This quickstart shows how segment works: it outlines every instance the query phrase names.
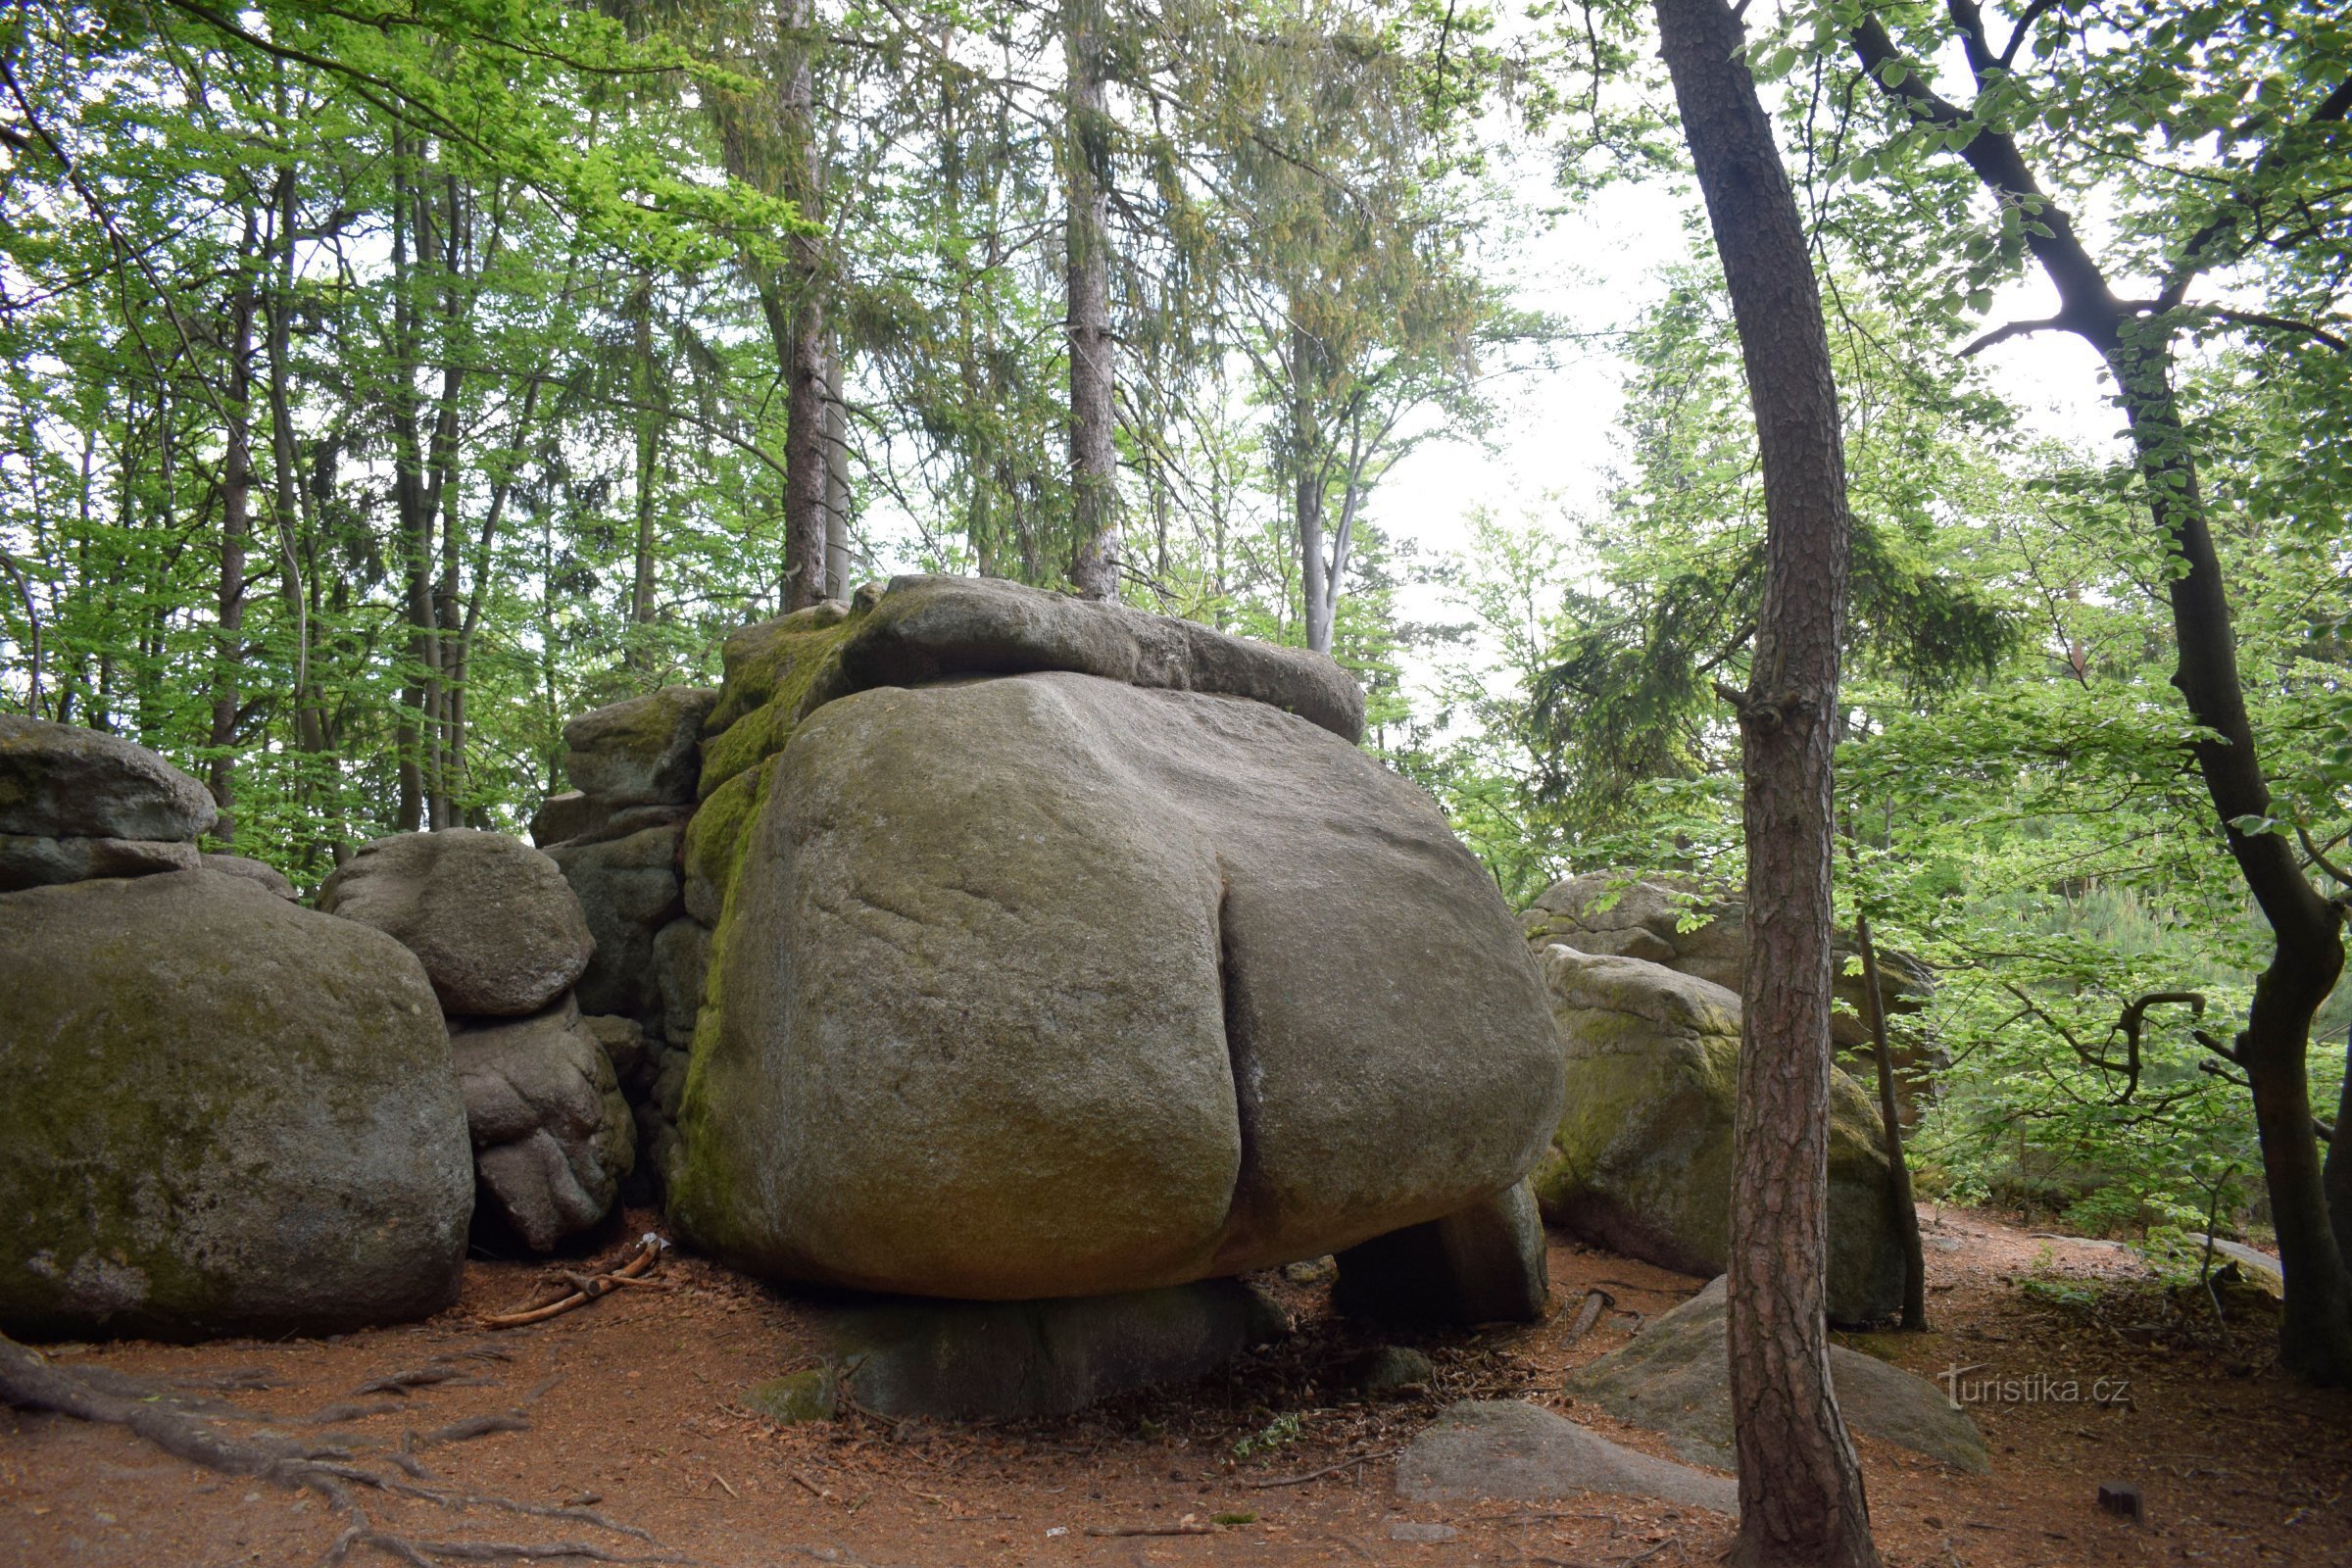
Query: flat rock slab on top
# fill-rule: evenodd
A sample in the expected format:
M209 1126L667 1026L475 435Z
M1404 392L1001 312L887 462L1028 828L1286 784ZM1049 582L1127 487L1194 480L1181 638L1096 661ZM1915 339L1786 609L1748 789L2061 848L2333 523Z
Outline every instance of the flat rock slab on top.
M564 724L565 770L575 789L609 807L693 803L700 774L699 736L720 694L713 688L666 687L650 694L595 710Z
M1737 1515L1738 1492L1736 1481L1621 1446L1549 1410L1519 1400L1471 1401L1454 1404L1413 1440L1396 1463L1396 1494L1413 1501L1450 1501L1486 1498L1533 1502L1555 1501L1590 1493L1642 1497Z
M588 964L594 944L579 903L555 860L509 835L465 828L386 837L364 846L320 887L318 908L385 931L420 958L446 1014L470 1016L517 1016L539 1011L569 988Z
M1732 1414L1726 1344L1727 1286L1720 1277L1692 1298L1647 1323L1630 1345L1588 1365L1569 1379L1569 1392L1627 1421L1662 1433L1678 1454L1692 1462L1729 1467L1734 1463ZM1989 1455L1973 1421L1932 1383L1867 1355L1834 1344L1830 1348L1832 1378L1840 1411L1854 1431L1903 1446L1973 1474L1989 1472Z
M218 809L207 788L152 751L125 739L87 728L0 713L0 834L71 838L191 842L215 824Z
M110 877L136 877L197 868L203 858L194 843L154 840L56 837L0 834L0 892Z

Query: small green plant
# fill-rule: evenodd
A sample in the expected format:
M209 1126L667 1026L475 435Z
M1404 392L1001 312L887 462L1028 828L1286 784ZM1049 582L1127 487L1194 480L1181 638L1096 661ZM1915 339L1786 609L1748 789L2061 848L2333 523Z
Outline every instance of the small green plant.
M1236 1460L1246 1459L1254 1453L1268 1452L1297 1442L1302 1434L1302 1424L1299 1416L1293 1412L1279 1415L1258 1432L1243 1438L1234 1445L1232 1454Z

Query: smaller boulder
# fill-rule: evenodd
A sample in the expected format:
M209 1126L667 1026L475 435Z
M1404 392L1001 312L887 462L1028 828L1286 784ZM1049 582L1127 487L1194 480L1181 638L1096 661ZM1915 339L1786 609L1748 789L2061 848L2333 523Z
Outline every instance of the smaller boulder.
M447 1014L466 1016L520 1016L540 1011L570 988L587 966L594 947L588 921L557 862L508 834L447 828L436 832L400 835L368 843L326 880L318 897L318 908L384 931L419 956Z
M576 789L548 796L530 820L529 831L533 845L541 850L586 836L603 825L610 813L610 808Z
M201 858L193 843L151 840L0 835L0 892L104 878L135 877L198 868Z
M281 898L298 902L298 893L292 882L270 864L254 858L226 854L206 854L201 857L201 868L219 874L231 876L254 884Z
M658 932L683 911L682 883L677 867L683 825L672 822L614 837L606 837L557 846L551 853L577 901L594 942L595 954L579 975L577 988L582 1008L592 1013L626 1016L659 1025L664 1003L655 960L654 940Z
M1623 1447L1547 1409L1519 1399L1457 1402L1415 1438L1397 1461L1396 1487L1398 1495L1414 1501L1451 1501L1489 1498L1532 1502L1556 1501L1587 1494L1626 1495L1737 1515L1738 1488L1735 1480Z
M634 1123L610 1062L567 997L561 1004L534 1017L478 1024L456 1020L450 1037L481 1190L526 1246L542 1252L603 1219L634 1162Z
M742 1402L755 1413L781 1426L832 1420L837 1414L837 1376L831 1369L819 1367L766 1380L746 1390Z
M1723 987L1634 957L1593 956L1555 945L1541 962L1567 1055L1565 1107L1548 1152L1534 1172L1534 1190L1545 1218L1594 1243L1678 1272L1708 1278L1727 1267L1733 1180L1733 1145L1740 1029L1740 1000ZM1904 1262L1877 1108L1850 1076L1831 1074L1829 1318L1838 1323L1868 1323L1900 1309Z
M1567 1388L1578 1398L1592 1401L1619 1418L1663 1434L1680 1456L1694 1463L1730 1468L1736 1462L1727 1350L1727 1281L1720 1276L1695 1297L1646 1324L1632 1343L1573 1374ZM1834 1344L1828 1350L1838 1408L1852 1429L1972 1473L1987 1473L1990 1467L1987 1450L1973 1421L1933 1384L1875 1358Z
M125 739L83 727L0 712L0 834L56 838L116 839L192 842L215 825L218 808L206 787L154 752Z
M1351 1357L1340 1370L1340 1383L1362 1394L1382 1394L1399 1390L1425 1387L1435 1375L1434 1364L1424 1352L1406 1347L1379 1346Z
M647 695L600 708L569 721L564 727L567 775L577 790L608 807L693 804L701 768L700 740L703 726L718 700L718 691L707 688L667 687Z
M1488 1322L1535 1322L1543 1318L1548 1296L1546 1238L1532 1188L1524 1182L1450 1215L1379 1237L1339 1253L1335 1305L1344 1313L1401 1323L1473 1325Z

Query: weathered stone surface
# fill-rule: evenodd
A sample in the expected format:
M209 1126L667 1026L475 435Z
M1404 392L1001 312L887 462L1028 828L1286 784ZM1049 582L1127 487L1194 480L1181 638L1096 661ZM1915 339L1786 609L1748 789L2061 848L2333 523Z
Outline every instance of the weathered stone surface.
M529 830L533 845L542 850L585 836L603 825L611 813L611 806L593 799L581 791L573 790L549 796L531 818Z
M663 925L654 938L652 957L661 1004L661 1028L666 1039L676 1042L691 1041L702 1001L710 949L710 932L699 922L682 916Z
M623 1095L635 1101L650 1091L658 1068L660 1043L650 1038L635 1020L617 1016L582 1015L579 1026L604 1051Z
M836 1374L829 1368L815 1368L762 1381L747 1390L742 1402L756 1414L784 1426L833 1419L837 1412L838 1394Z
M1165 1289L1102 1297L1024 1301L905 1301L842 1310L827 1329L831 1359L858 1404L888 1417L926 1416L941 1419L1028 1419L1062 1415L1132 1390L1200 1376L1251 1347L1279 1338L1290 1330L1285 1314L1253 1287L1236 1280L1213 1280Z
M568 996L545 1011L527 1018L490 1022L451 1021L453 1058L464 1099L480 1187L510 1227L533 1250L544 1251L603 1219L634 1162L634 1119L617 1086L613 1067Z
M1492 883L1422 794L1323 730L1260 704L1050 673L858 694L821 707L801 723L747 832L712 960L680 1124L686 1151L672 1193L672 1217L695 1241L769 1277L988 1299L1143 1289L1317 1254L1450 1213L1521 1177L1556 1119L1560 1054L1534 970Z
M1354 1356L1341 1369L1340 1376L1344 1385L1363 1393L1374 1394L1426 1386L1435 1374L1434 1365L1425 1353L1406 1347L1379 1346Z
M1590 1493L1642 1497L1737 1515L1737 1482L1618 1446L1548 1410L1521 1400L1457 1402L1415 1438L1397 1461L1396 1491L1415 1502L1490 1498L1533 1502L1556 1501Z
M1678 1454L1694 1463L1730 1468L1735 1462L1726 1337L1726 1282L1720 1277L1691 1299L1645 1324L1632 1343L1571 1375L1568 1391L1623 1419L1665 1435ZM1973 1421L1931 1383L1865 1354L1835 1345L1830 1348L1831 1373L1840 1411L1852 1429L1976 1474L1989 1471L1989 1455Z
M134 877L197 868L202 858L194 843L102 838L57 838L29 835L0 835L0 892L108 877Z
M564 726L567 776L578 791L611 807L692 804L701 770L700 743L703 727L719 698L717 689L667 686L653 693L601 708L573 719Z
M291 881L274 867L263 861L249 858L224 854L206 854L201 857L201 868L219 874L235 877L254 884L283 899L296 900L299 894Z
M621 1015L660 1025L662 1001L653 943L657 933L682 911L681 884L677 866L683 826L672 821L625 835L556 846L550 853L576 897L594 940L595 954L578 978L576 987L581 1008L592 1013Z
M192 841L215 825L218 810L206 787L148 749L124 739L82 727L0 712L0 834L59 838Z
M30 1337L115 1333L188 1338L219 1334L315 1333L424 1315L455 1300L474 1189L464 1111L436 1001L416 957L379 931L302 908L254 885L205 871L124 880L98 880L0 897L0 1081L8 1085L0 1172L0 1330Z
M1544 1317L1549 1293L1546 1238L1532 1188L1523 1182L1445 1217L1376 1238L1339 1254L1335 1303L1342 1312L1396 1322L1470 1325L1496 1321L1535 1322Z
M436 832L400 835L368 843L328 878L318 893L318 908L388 932L420 958L446 1012L454 1015L515 1016L539 1011L559 997L583 973L593 945L589 925L555 860L507 834L447 828Z
M1566 1103L1548 1153L1534 1172L1534 1189L1545 1217L1602 1246L1685 1273L1708 1277L1726 1267L1732 1196L1732 1156L1740 1011L1738 996L1717 985L1638 958L1592 956L1554 946L1541 960L1567 1055ZM1876 1105L1848 1076L1832 1074L1829 1316L1837 1322L1870 1322L1899 1309L1903 1268Z
M1566 879L1545 890L1521 917L1531 947L1539 953L1555 944L1597 956L1629 956L1655 962L1740 993L1747 950L1743 900L1733 889L1665 874L1636 880L1631 873L1600 871ZM1838 1047L1850 1050L1867 1044L1866 1000L1858 954L1847 935L1840 934L1834 949L1838 964L1836 995L1842 1004L1833 1016L1833 1040ZM1882 948L1879 956L1882 1001L1889 1017L1920 1012L1934 992L1934 971L1908 955Z

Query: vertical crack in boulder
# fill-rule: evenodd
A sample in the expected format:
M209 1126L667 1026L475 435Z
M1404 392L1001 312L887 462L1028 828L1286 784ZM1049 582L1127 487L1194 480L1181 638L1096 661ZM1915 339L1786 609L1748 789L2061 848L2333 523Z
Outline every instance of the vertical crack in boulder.
M1219 897L1215 919L1223 1031L1233 1082L1240 1149L1232 1199L1227 1211L1222 1251L1233 1247L1235 1238L1255 1232L1257 1216L1251 1211L1262 1195L1259 1150L1259 1094L1263 1072L1255 1052L1253 1022L1240 985L1241 958L1229 914L1232 896L1230 877L1221 856L1218 859Z

